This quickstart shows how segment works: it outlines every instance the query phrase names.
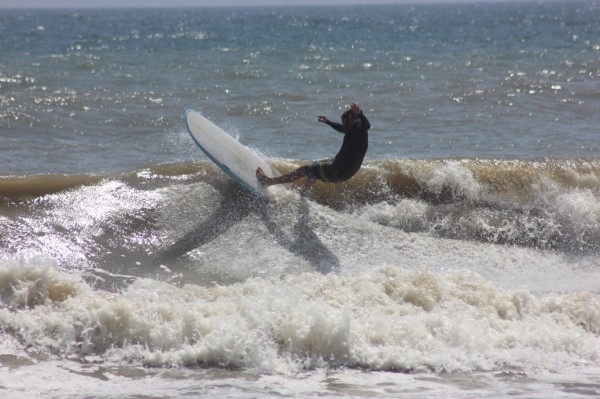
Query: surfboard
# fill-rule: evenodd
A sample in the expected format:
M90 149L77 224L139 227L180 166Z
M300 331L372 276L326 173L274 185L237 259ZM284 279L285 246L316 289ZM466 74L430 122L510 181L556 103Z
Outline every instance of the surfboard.
M222 129L206 118L198 111L187 109L185 118L188 131L197 145L208 157L214 163L238 183L258 196L265 196L265 188L258 183L256 176L256 168L261 167L269 176L277 176L281 174L249 148L238 141Z

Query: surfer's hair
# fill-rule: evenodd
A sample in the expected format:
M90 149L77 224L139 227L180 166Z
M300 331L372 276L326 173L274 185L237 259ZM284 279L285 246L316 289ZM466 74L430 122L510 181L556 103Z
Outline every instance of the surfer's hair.
M354 111L353 113L352 109L350 109L346 111L341 115L341 119L343 120L350 119L354 118Z

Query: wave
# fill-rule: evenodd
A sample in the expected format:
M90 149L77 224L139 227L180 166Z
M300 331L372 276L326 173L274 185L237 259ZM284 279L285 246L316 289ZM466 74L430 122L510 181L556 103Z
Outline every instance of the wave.
M27 201L35 198L96 184L104 180L119 180L133 182L137 180L146 180L152 177L171 178L176 180L180 178L184 179L191 174L214 172L213 166L208 163L180 163L178 164L165 164L125 173L87 174L46 174L24 175L0 176L0 201Z
M82 361L141 365L145 367L228 368L287 375L320 368L351 368L371 370L457 372L541 369L550 362L559 369L598 364L600 324L598 309L598 165L591 161L387 160L368 162L354 179L339 185L318 184L307 198L291 190L273 189L266 200L255 198L209 162L166 164L120 174L96 176L49 176L48 184L36 191L34 182L44 176L5 177L0 216L0 336L13 353L44 355ZM302 164L296 160L271 160L283 172Z
M85 185L95 184L103 178L87 175L34 175L32 176L20 176L0 177L0 198L7 200L14 200L38 197L63 191L79 187Z
M366 189L368 202L377 205L364 209L382 222L411 231L424 231L444 237L464 239L473 239L496 243L522 245L545 249L553 249L582 253L597 252L600 244L600 162L583 160L515 161L503 160L463 160L407 161L391 160L372 165L371 170L367 167L362 182L357 182L361 190Z
M368 162L355 177L345 183L333 184L317 183L309 198L317 204L380 224L410 232L421 232L440 237L515 245L587 254L600 251L600 161L586 160L423 160L387 159ZM33 217L47 207L73 207L73 201L86 201L84 212L113 206L112 212L121 208L119 215L110 222L118 224L106 229L115 228L128 221L136 226L127 227L141 232L152 228L156 211L172 201L172 196L177 195L178 201L190 202L190 212L197 213L198 208L218 213L231 207L245 213L253 197L246 194L211 163L207 162L166 164L120 174L94 175L56 175L12 176L0 178L0 205L6 215L13 215L14 209L20 209L19 217ZM303 163L296 160L272 160L273 165L283 172L290 171ZM213 201L216 196L228 198L232 201L227 207ZM63 212L56 223L63 228L70 223L59 219L69 212ZM143 201L128 203L135 195L146 196ZM3 222L15 229L15 220L10 217Z
M191 284L178 287L151 279L140 279L116 294L92 289L75 275L58 270L55 265L35 260L31 262L0 262L0 333L16 346L27 346L29 353L38 353L89 362L106 361L155 367L221 367L279 374L291 374L317 368L349 367L369 370L458 372L544 369L550 363L556 368L598 364L600 360L600 319L598 297L588 293L534 295L526 290L501 289L477 275L468 273L435 274L419 272L404 272L393 266L383 267L366 276L327 276L316 273L289 275L282 279L254 278L233 285L205 287Z
M557 190L589 190L594 193L600 193L600 162L584 160L561 160L539 161L505 160L403 160L394 159L368 163L356 177L342 186L343 191L349 191L352 195L344 196L342 204L336 201L336 193L340 191L338 186L330 186L325 192L324 201L333 200L335 205L342 205L349 199L366 202L383 201L399 197L420 199L432 203L447 203L461 201L479 202L484 201L507 202L523 204L535 202L538 195Z
M434 203L462 200L475 201L487 196L521 203L531 202L543 187L550 185L566 189L589 190L595 193L600 192L600 161L580 159L576 160L563 159L531 161L519 160L487 160L481 159L431 160L385 159L366 163L358 174L347 182L335 184L317 183L314 198L329 205L342 207L351 204L385 200L396 196L415 197ZM145 179L149 177L179 179L188 178L192 175L214 173L216 169L210 162L189 162L158 165L127 173L98 175L50 175L6 176L0 177L0 197L11 198L40 196L95 183L103 179ZM288 172L301 165L301 160L272 160L272 164L282 172Z

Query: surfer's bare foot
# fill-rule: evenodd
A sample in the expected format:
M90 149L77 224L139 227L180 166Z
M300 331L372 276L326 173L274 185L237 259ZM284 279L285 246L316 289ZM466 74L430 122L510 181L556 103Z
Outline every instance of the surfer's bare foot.
M259 166L256 171L256 176L259 183L265 187L270 185L269 182L269 178Z

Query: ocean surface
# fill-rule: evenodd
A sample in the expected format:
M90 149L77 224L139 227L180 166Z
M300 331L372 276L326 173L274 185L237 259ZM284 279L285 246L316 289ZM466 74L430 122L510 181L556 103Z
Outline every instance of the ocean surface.
M600 396L600 2L593 1L478 4L251 8L0 10L0 396L4 399L57 398L339 398L596 398ZM187 108L195 108L284 173L310 160L332 157L341 145L341 136L316 120L319 114L334 120L355 101L371 121L370 146L362 170L347 183L319 184L306 197L283 187L271 187L266 198L258 199L240 187L203 155L187 132L183 116Z

